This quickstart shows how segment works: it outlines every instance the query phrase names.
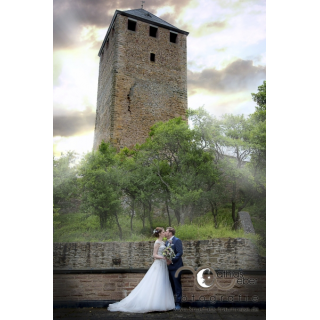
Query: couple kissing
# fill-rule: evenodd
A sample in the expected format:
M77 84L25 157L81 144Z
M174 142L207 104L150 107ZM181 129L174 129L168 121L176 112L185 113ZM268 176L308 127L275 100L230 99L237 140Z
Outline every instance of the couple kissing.
M153 230L153 234L157 239L154 244L153 256L154 262L138 285L134 288L128 296L119 302L108 305L108 311L116 311L138 313L143 313L155 311L181 310L182 291L181 284L181 273L176 279L175 274L176 270L183 266L182 258L183 252L182 243L180 239L175 236L175 229L171 227L165 228L158 227ZM166 243L162 240L166 238ZM177 297L175 302L174 295Z

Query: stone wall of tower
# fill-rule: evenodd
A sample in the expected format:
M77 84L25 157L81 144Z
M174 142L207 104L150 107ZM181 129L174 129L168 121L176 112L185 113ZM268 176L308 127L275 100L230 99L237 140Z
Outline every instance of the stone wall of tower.
M119 149L126 146L131 147L137 143L143 143L148 135L151 126L158 121L166 121L172 118L180 116L185 119L185 115L187 108L187 60L186 35L178 34L176 43L170 43L170 30L158 27L157 38L149 37L150 24L137 20L136 32L128 30L128 20L126 16L118 15L115 24L115 29L113 38L109 36L109 45L105 61L101 60L100 65L98 97L94 149L96 149L102 140L109 141ZM150 61L150 53L155 54L155 62Z
M107 142L112 141L112 135L114 131L114 120L115 89L116 79L115 75L117 68L117 49L118 19L116 19L112 30L109 35L109 43L106 43L103 49L103 53L100 57L97 101L96 116L93 148L95 151L103 140Z

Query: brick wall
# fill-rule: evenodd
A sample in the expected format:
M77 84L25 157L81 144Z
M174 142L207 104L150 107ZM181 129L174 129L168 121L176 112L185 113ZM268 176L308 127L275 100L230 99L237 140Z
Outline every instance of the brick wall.
M53 297L55 301L112 300L118 301L126 297L135 287L139 283L143 277L145 273L126 273L124 274L82 274L78 275L68 274L54 274L53 279ZM208 290L201 290L195 285L194 276L191 274L182 274L182 287L183 301L193 302L194 301L224 301L234 302L241 301L266 301L266 277L262 274L247 274L242 277L245 279L254 279L254 284L250 285L244 284L236 284L232 289L225 291L213 287ZM221 285L226 285L230 283L229 279L218 280Z

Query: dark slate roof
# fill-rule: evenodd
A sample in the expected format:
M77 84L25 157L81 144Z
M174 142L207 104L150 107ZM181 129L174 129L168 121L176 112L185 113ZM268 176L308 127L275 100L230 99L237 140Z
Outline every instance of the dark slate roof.
M164 26L169 27L176 29L179 29L174 26L156 16L149 12L141 8L140 9L136 9L124 11L125 13L129 14L138 18L142 18L151 22L159 24Z
M141 8L139 9L128 10L124 11L116 10L113 17L107 32L100 49L98 55L99 57L101 54L102 48L104 47L106 40L107 40L112 27L117 16L117 14L119 14L130 17L134 19L140 20L151 24L171 30L180 33L187 35L189 34L189 32L183 31L156 16L149 12Z

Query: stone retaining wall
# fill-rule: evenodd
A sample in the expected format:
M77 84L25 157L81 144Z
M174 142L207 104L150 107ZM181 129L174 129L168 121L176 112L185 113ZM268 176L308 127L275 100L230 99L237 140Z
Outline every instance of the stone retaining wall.
M54 243L53 254L53 265L54 269L53 282L53 296L55 302L86 301L118 301L127 296L141 280L153 262L152 254L154 241L144 242L65 243ZM218 238L209 240L193 241L182 241L184 250L183 257L184 266L189 266L196 270L200 267L209 267L215 270L244 270L243 274L232 288L226 291L219 289L215 286L202 290L197 287L195 276L187 271L182 274L182 283L183 301L190 302L204 301L255 302L265 301L266 297L265 280L265 261L259 256L253 243L247 239ZM220 285L224 286L230 283L232 278L219 278ZM121 263L119 263L114 259L121 259Z
M153 262L152 257L154 242L150 241L148 242L114 242L92 243L54 243L53 248L53 268L57 270L62 270L107 269L111 268L122 269L149 268ZM260 257L254 244L248 239L217 238L217 239L194 241L182 241L184 250L182 258L184 265L196 268L200 266L209 266L214 269L235 270L265 270L265 261ZM118 265L112 261L117 258L120 258L122 262Z

